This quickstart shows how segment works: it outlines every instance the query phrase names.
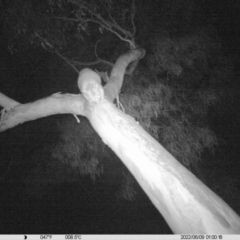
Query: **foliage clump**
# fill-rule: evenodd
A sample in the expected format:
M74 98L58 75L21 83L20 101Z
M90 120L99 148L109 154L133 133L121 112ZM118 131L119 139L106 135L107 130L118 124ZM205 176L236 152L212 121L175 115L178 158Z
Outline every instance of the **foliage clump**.
M103 146L100 145L100 139L90 126L89 123L85 123L83 128L83 124L78 125L76 122L75 125L73 121L65 121L59 125L59 129L63 130L60 137L60 141L55 148L52 153L53 157L58 159L62 162L70 165L77 171L82 175L90 175L91 179L94 180L103 172L103 168L100 163L98 157L101 151L104 151Z
M211 38L211 34L205 29L199 31L194 34L173 38L161 36L152 42L153 53L148 58L148 62L151 73L140 71L133 77L132 81L127 81L122 90L120 98L127 113L133 116L141 125L147 131L162 144L170 152L187 167L197 165L202 155L206 150L214 152L214 148L217 144L217 139L215 134L210 129L207 124L209 111L219 100L220 93L216 87L217 84L223 84L224 79L219 75L227 75L226 71L222 69L221 63L223 58L221 48L216 39ZM223 72L217 76L216 72Z

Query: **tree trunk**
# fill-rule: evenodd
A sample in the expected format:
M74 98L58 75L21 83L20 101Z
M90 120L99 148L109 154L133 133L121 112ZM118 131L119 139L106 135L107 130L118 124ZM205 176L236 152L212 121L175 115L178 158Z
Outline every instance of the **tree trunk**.
M87 117L96 131L101 137L104 143L108 145L117 155L129 169L150 199L155 206L163 216L174 233L219 234L240 233L240 218L226 203L198 179L181 164L153 138L130 116L122 112L111 103L105 100L97 104L89 104L86 118Z

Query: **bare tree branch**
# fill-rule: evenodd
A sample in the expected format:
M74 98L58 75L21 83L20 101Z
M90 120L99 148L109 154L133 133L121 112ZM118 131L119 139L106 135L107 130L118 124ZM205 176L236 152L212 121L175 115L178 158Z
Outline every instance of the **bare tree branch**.
M67 63L78 73L79 73L79 70L73 65L74 61L72 61L66 57L65 57L62 55L57 51L51 51L56 54L61 58Z
M134 20L136 11L135 0L132 0L131 16L131 21L133 29L133 34L132 35L134 39L136 32L136 28Z
M134 40L134 36L136 31L136 28L134 22L135 11L136 11L135 5L134 0L132 6L131 21L133 29L133 33L121 27L120 26L114 19L111 14L109 10L104 6L106 10L111 21L109 21L103 18L100 14L96 13L92 10L90 6L84 5L80 7L85 10L90 16L90 18L82 19L81 17L75 18L71 18L55 16L53 16L48 18L62 19L60 20L79 22L83 22L81 21L95 23L99 25L103 28L115 34L120 39L124 41L129 43L130 49L135 49L136 47Z
M135 3L133 0L131 10L131 21L133 29L133 33L121 27L113 18L109 10L105 7L106 10L111 21L109 21L104 18L99 14L93 11L91 7L84 4L82 7L90 16L91 17L86 19L86 22L92 22L98 24L103 28L104 28L113 33L117 36L122 40L129 43L130 49L136 49L137 47L134 40L136 29L134 22L135 13L136 11Z
M86 22L92 22L98 24L102 27L113 33L117 36L122 40L129 43L130 49L134 49L136 48L134 42L132 40L128 39L127 38L122 36L115 30L109 25L108 25L103 22L97 20L91 19L86 19Z
M97 53L97 45L101 40L102 39L98 40L95 44L94 49L95 56L97 57L97 60L90 62L86 62L72 61L72 63L74 63L76 65L90 66L95 65L102 63L103 63L111 67L115 66L113 65L115 64L111 62L100 58Z
M105 4L100 1L100 2L104 8L105 8L107 12L109 17L114 24L117 24L113 17L112 16L109 10L105 5Z
M78 73L80 71L71 63L71 59L70 61L67 57L65 57L56 50L46 39L42 37L37 33L35 33L35 36L39 38L42 42L42 46L47 50L53 53L54 53L64 60L66 62ZM49 48L51 49L46 49L46 45Z

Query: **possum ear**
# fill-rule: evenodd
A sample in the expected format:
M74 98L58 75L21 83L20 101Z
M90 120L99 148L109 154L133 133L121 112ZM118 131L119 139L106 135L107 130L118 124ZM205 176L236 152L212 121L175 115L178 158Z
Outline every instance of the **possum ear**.
M101 79L99 75L95 72L87 67L80 72L78 80L78 86L82 93L85 98L90 102L98 102L104 98L104 92L103 88L101 84Z

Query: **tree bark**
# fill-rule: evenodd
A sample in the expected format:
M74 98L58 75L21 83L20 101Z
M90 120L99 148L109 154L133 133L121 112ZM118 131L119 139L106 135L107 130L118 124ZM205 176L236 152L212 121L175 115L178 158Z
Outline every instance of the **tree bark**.
M84 112L86 100L81 94L75 95L77 94L63 94L57 93L50 96L46 98L40 99L36 101L24 104L19 103L12 106L8 103L15 101L5 96L4 94L0 93L0 96L4 96L4 100L9 99L11 100L7 101L6 107L2 104L1 97L0 100L0 106L5 107L1 112L0 121L0 132L16 126L25 122L30 121L44 117L57 114L63 114L70 113L76 115L80 115L85 116L85 112Z
M117 109L113 104L105 100L95 105L91 104L86 116L89 120L96 131L101 137L104 143L108 145L124 163L131 172L150 199L155 206L163 216L174 233L219 234L240 233L240 218L225 202L206 186L181 164L153 138L130 116Z

